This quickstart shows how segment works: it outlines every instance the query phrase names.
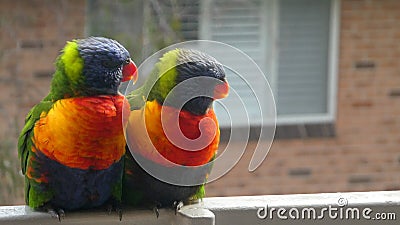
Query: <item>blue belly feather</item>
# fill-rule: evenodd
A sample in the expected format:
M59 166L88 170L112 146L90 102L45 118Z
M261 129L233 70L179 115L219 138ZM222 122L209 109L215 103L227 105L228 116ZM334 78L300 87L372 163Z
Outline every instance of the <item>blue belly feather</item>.
M39 184L38 190L45 191L50 191L54 193L53 197L49 202L52 207L56 207L68 210L91 208L100 206L107 202L112 196L112 192L116 185L121 185L123 166L123 157L108 168L103 170L85 169L70 168L56 161L52 160L40 152L36 152L36 158L40 165L38 166L39 174L45 174L49 183L43 184Z

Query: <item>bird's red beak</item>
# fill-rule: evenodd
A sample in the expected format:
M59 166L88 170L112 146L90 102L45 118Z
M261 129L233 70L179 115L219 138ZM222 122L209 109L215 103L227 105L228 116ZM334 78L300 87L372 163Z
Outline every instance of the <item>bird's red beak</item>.
M123 82L131 80L133 80L135 83L138 77L137 71L137 67L136 66L132 60L131 59L129 63L124 65L123 68L122 72L123 76L122 81Z
M222 82L218 84L215 86L213 95L214 99L221 99L227 97L229 92L229 85L227 81L222 81Z

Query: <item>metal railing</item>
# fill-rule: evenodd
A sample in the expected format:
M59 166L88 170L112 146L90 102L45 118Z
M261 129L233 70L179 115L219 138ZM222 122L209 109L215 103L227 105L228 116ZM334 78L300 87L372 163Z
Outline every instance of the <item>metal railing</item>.
M134 225L172 224L181 225L249 225L266 224L270 225L285 224L360 224L400 224L400 191L383 191L379 192L326 193L312 194L254 196L226 197L205 198L201 203L185 206L175 215L175 211L168 209L161 209L158 219L151 209L125 209L122 220L120 222L116 213L109 214L102 210L92 211L69 212L61 222L63 224L101 225L105 224ZM45 213L32 211L28 206L0 206L0 225L26 224L33 225L59 224L58 220Z

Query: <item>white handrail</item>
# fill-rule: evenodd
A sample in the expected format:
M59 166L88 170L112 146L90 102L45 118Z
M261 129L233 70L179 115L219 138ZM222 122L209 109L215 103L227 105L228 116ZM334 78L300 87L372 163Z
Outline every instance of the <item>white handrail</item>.
M351 224L400 224L400 191L382 191L378 192L360 192L305 194L287 195L251 196L205 198L201 203L185 206L175 215L175 211L168 209L161 209L159 218L149 209L124 209L122 221L119 221L117 213L108 214L105 210L67 212L66 217L62 219L61 224L108 225L134 225L172 224L181 225L229 225L242 224L246 225L261 224L273 225L278 224ZM33 212L28 206L0 206L0 225L26 224L33 225L60 224L58 220L43 212Z

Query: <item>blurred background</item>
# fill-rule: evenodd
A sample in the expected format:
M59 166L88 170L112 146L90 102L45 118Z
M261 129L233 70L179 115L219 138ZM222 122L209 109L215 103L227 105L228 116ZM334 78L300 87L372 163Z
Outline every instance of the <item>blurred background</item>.
M47 94L54 69L53 62L67 40L95 35L114 38L127 47L137 65L154 52L168 45L187 40L208 39L228 43L242 50L254 59L267 76L276 99L277 111L277 128L273 145L265 161L255 172L249 173L247 169L252 152L248 151L230 173L218 180L209 184L207 190L207 196L253 195L357 191L400 190L400 1L394 0L179 0L120 0L116 1L98 0L42 0L22 1L0 0L0 205L23 204L23 179L17 154L17 139L29 109ZM251 129L249 149L253 149L256 143L260 126L254 125ZM229 128L223 125L222 130L225 142ZM234 88L241 90L240 85L233 83ZM239 151L233 147L230 151Z

